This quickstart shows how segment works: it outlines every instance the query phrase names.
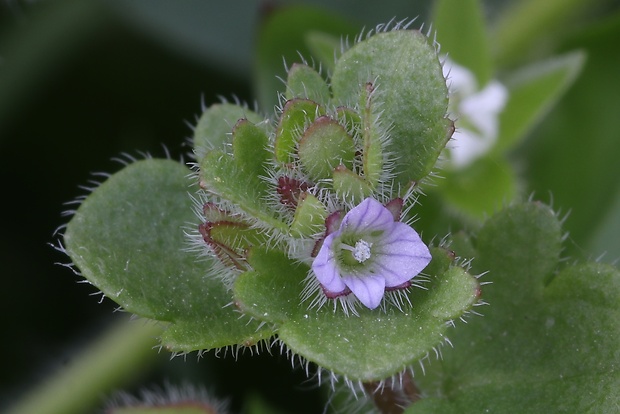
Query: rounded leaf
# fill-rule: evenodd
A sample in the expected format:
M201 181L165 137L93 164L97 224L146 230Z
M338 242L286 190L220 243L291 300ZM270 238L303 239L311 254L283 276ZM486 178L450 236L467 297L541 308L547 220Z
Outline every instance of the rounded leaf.
M311 124L306 129L299 143L298 153L301 163L311 179L315 181L331 178L334 168L341 165L351 169L355 155L355 148L353 140L342 125L328 116L323 116L318 118Z
M171 160L148 159L133 163L113 175L84 200L68 224L64 236L65 250L86 279L126 310L143 317L170 322L162 337L162 344L173 351L188 351L240 344L251 344L274 333L267 327L258 328L257 323L239 320L239 314L226 305L231 302L230 293L213 273L213 261L198 257L198 253L188 251L189 243L186 235L188 226L198 228L198 219L194 216L192 200L188 193L192 191L191 183L187 178L190 172L183 164Z
M304 279L309 271L308 266L295 262L278 252L253 249L248 259L255 271L242 274L237 280L233 289L236 299L243 311L259 319L278 324L279 339L285 343L291 351L324 368L355 381L373 381L385 379L400 372L442 344L448 329L448 322L461 316L478 300L479 286L477 279L461 269L449 267L449 271L430 275L432 280L425 290L412 288L408 295L411 307L405 305L402 311L395 308L380 310L361 309L358 316L349 316L335 310L329 303L317 310L308 308L307 303L300 303ZM439 270L444 268L451 259L445 250L433 249L434 259L429 268Z
M355 45L341 56L337 62L332 79L332 88L334 99L337 104L350 106L360 102L360 97L365 93L367 84L372 83L377 91L373 97L380 105L382 112L381 122L389 129L388 151L396 155L395 166L396 182L407 185L412 181L419 181L430 172L451 134L451 122L446 117L448 102L448 93L446 84L435 48L423 34L417 31L397 30L392 32L379 33Z

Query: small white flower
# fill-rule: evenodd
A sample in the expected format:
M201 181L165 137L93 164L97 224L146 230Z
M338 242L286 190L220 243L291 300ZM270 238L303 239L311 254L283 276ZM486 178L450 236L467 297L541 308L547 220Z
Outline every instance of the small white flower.
M449 109L452 117L456 117L456 129L453 135L453 144L449 149L449 155L450 163L456 168L462 168L467 166L490 150L497 140L499 127L498 117L504 108L508 98L508 91L498 80L491 80L480 90L474 75L466 68L446 59L442 69L447 80L450 96L450 105Z

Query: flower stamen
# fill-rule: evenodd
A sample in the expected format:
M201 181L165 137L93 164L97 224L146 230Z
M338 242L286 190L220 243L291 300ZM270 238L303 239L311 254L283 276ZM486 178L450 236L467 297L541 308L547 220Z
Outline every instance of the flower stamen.
M369 243L362 239L361 239L356 242L354 247L344 243L340 244L341 249L351 252L351 256L359 263L363 263L371 257L371 248L373 243Z
M360 239L356 244L353 253L353 257L360 263L362 263L369 259L371 255L371 251L372 243L369 243L362 239Z

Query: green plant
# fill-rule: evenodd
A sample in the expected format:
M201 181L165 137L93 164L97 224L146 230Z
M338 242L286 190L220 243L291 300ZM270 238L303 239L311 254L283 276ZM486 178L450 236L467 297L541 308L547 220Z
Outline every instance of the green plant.
M619 273L615 267L593 262L569 264L561 260L565 235L561 220L551 207L523 194L524 180L507 157L577 77L586 58L579 50L501 71L495 67L479 4L475 1L438 1L435 13L436 42L431 31L412 30L412 20L392 21L360 35L349 44L328 33L313 32L304 39L319 65L303 60L289 65L275 116L235 103L217 103L205 109L194 129L190 165L169 159L130 160L83 200L63 232L62 247L82 276L125 310L153 323L160 331L161 346L172 353L280 350L333 392L335 408L377 410L381 412L610 412L617 404L617 360ZM131 402L118 413L161 412ZM193 411L173 400L168 410L181 413Z

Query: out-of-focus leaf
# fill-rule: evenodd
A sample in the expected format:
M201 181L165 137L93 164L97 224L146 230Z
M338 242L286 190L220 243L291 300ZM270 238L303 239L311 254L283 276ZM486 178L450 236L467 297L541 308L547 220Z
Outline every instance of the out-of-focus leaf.
M252 394L246 399L243 414L284 414L283 412L277 409L263 399L260 395L256 394Z
M620 258L620 196L620 192L616 192L615 200L608 206L606 215L600 219L597 228L593 229L591 239L590 237L588 252L595 252L602 255L601 259L607 262L612 262L616 263Z
M30 8L28 15L28 25L16 24L14 31L2 26L2 52L0 58L0 67L2 71L0 78L0 131L2 131L24 104L33 98L49 82L54 80L53 76L84 47L94 40L114 18L103 2L55 1L52 7ZM11 3L5 3L3 10L9 15ZM0 141L10 137L5 133L0 133ZM8 21L9 16L2 16ZM16 11L20 6L14 5Z
M496 65L500 68L511 66L522 60L530 58L561 40L573 26L573 22L580 16L586 15L589 9L593 10L606 0L548 0L543 2L538 0L523 0L514 2L507 2L500 15L494 22L492 36L492 44ZM544 43L540 40L544 39Z
M510 74L509 78L504 81L509 91L509 98L505 108L500 115L500 126L498 142L493 148L493 152L502 152L512 147L530 131L549 111L576 79L585 61L585 54L581 52L574 52L568 54L537 62Z
M433 26L437 34L437 40L441 46L441 53L448 55L451 60L462 66L467 68L475 74L478 85L483 86L491 79L494 71L487 29L480 0L440 0L435 2Z
M287 67L297 62L302 62L302 57L311 64L314 57L317 70L326 54L323 50L319 56L314 56L306 43L306 34L320 32L343 38L348 36L352 39L362 27L353 24L348 20L323 10L306 6L293 6L275 10L263 21L259 31L256 49L256 57L254 75L254 81L255 93L260 107L267 111L279 104L277 92L285 92L285 84L279 79L286 79L285 63ZM333 64L333 54L327 64Z
M149 406L145 405L122 407L114 407L108 410L107 413L112 414L203 414L213 412L214 408L209 406L199 406L202 404L191 402L182 402L180 403L160 404L156 406Z
M206 2L199 0L186 0L182 2L172 2L165 0L134 0L129 2L121 0L111 0L104 2L112 8L135 28L155 39L175 52L188 58L222 70L239 78L246 79L250 76L253 32L255 28L254 22L259 11L259 2L251 2L235 0L220 2Z
M606 218L614 215L615 201L620 190L620 164L618 160L620 152L620 131L617 126L618 113L617 102L620 95L620 84L616 67L620 66L620 56L615 45L620 44L620 13L613 17L592 27L576 36L564 46L566 50L584 49L588 58L581 74L574 84L545 120L537 127L523 147L516 154L525 167L524 175L532 190L539 195L550 194L556 207L564 211L570 211L565 223L572 242L566 245L568 255L582 255L593 234L601 229ZM605 250L586 252L597 256Z
M305 37L305 43L313 56L321 63L321 67L331 73L335 66L336 58L340 55L343 44L343 39L339 36L319 31L309 31Z
M438 181L438 189L450 207L455 209L459 215L469 220L480 221L489 216L494 212L500 210L502 206L514 200L517 195L518 187L517 178L513 168L510 164L500 158L490 157L484 157L462 170L452 170L444 172L445 180Z
M570 266L559 273L554 273L561 251L562 230L558 219L548 207L538 203L511 206L495 215L483 225L472 245L477 251L473 265L474 272L489 271L485 278L493 283L484 287L483 297L491 305L485 309L485 316L470 320L467 329L459 329L451 340L454 348L444 351L442 360L427 366L427 376L418 377L424 392L434 396L413 405L408 413L470 413L493 412L528 413L556 412L609 413L615 412L620 400L617 390L620 383L620 358L617 345L620 329L620 272L613 267L594 263ZM467 243L463 238L454 248Z

